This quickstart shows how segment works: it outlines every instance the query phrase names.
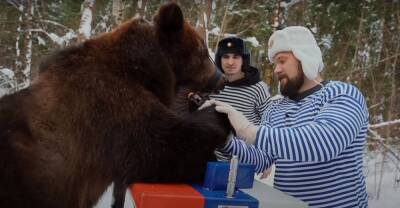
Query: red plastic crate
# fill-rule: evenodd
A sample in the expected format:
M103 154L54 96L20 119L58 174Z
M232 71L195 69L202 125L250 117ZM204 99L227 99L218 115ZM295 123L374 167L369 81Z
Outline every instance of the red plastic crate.
M201 194L189 185L183 184L152 184L136 183L130 186L130 190L135 203L136 208L203 208L205 203L204 198Z

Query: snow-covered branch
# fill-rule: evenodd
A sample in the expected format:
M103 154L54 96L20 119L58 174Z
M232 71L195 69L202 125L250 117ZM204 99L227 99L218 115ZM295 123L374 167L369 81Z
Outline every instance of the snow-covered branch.
M44 34L49 37L52 41L61 46L67 45L71 39L77 37L76 33L71 30L68 32L63 36L61 36L61 37L56 34L47 32L42 29L33 29L30 31L35 32L39 32Z
M221 37L225 38L227 37L238 36L238 34L226 33L221 33L221 31L219 27L216 27L209 31L208 30L208 35L220 36ZM253 36L251 37L247 37L243 38L244 41L249 43L254 47L260 47L260 43L257 39L257 38Z

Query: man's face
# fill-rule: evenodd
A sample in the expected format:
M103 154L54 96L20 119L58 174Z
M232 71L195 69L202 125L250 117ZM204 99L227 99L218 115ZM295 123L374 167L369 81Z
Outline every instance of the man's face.
M281 52L276 55L273 60L275 66L274 69L274 74L278 77L280 84L280 90L282 95L287 96L291 98L297 95L300 89L304 83L304 76L303 72L301 68L301 63L294 57L293 53L289 52Z
M222 69L227 76L237 74L241 72L241 70L243 62L242 56L238 54L231 53L227 53L227 54L222 55L221 60L221 65Z

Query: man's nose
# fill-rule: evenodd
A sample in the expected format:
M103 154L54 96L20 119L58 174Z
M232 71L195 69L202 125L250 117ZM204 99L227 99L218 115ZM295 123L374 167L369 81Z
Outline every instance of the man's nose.
M234 63L234 59L230 57L228 60L228 64L231 65L235 64Z
M278 65L275 65L274 72L276 74L278 74L282 72L283 70L282 66Z

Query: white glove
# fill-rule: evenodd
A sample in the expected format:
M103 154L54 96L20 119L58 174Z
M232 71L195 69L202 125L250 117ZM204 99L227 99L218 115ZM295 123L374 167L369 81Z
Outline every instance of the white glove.
M211 100L207 100L203 105L199 107L199 110L212 105L216 105L215 110L218 112L227 114L229 120L232 126L235 130L238 137L242 139L248 144L254 144L256 136L257 130L258 128L250 122L247 119L244 115L236 110L230 105L226 103L212 99Z

